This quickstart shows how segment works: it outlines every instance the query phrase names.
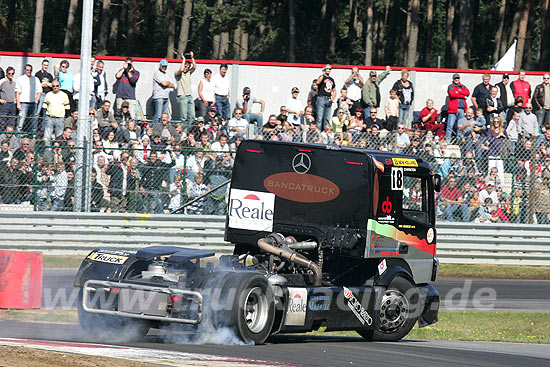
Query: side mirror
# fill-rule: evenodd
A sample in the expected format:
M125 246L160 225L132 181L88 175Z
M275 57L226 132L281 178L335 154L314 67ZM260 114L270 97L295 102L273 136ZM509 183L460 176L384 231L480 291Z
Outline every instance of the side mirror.
M433 177L434 190L437 192L440 192L441 188L441 176L439 174L435 174Z

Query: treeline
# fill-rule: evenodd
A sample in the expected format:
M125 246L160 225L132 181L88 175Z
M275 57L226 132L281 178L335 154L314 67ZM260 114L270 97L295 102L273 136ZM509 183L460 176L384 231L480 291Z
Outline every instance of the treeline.
M549 0L397 0L149 0L99 0L94 2L93 52L97 54L177 58L182 52L193 50L198 58L268 61L381 65L394 65L484 69L493 66L517 38L516 69L550 70L550 17ZM67 53L79 53L82 0L5 0L0 3L0 46L1 50Z

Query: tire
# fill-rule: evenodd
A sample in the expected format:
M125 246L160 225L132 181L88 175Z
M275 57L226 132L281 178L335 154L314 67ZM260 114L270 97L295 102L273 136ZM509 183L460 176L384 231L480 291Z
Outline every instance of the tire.
M85 311L82 305L82 288L79 293L78 302L78 315L79 323L81 328L87 336L95 340L110 341L135 341L143 339L147 334L151 327L152 323L146 320L137 319L92 313ZM91 300L94 294L91 294Z
M374 330L356 330L366 341L398 341L407 335L413 327L418 317L419 296L415 286L408 280L400 276L396 276L391 282L384 293L380 303L376 308L377 316L375 320L379 321Z
M229 328L245 344L263 344L271 332L275 315L274 300L267 279L262 275L251 272L228 273L222 278L221 291L212 293L211 300L221 307L207 313L215 329Z

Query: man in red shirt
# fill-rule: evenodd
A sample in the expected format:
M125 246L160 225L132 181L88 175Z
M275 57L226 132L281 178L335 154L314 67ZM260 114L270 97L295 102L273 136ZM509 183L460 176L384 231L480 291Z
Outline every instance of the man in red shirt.
M442 186L440 196L447 204L445 209L446 219L452 222L458 221L455 216L457 213L461 213L463 222L470 222L468 206L464 202L464 200L460 191L456 186L457 181L455 176L450 176L447 185Z
M522 68L519 72L518 79L512 82L511 89L516 99L520 95L523 99L523 106L530 102L529 101L531 94L531 88L530 83L524 80L526 73Z

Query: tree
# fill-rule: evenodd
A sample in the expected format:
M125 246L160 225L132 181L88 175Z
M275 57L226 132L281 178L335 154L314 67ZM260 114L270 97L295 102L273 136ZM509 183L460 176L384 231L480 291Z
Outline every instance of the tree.
M455 4L456 0L447 0L447 12L446 27L445 50L445 67L452 67L456 58L456 52L454 52L454 38L453 36L455 28Z
M103 0L103 3L101 11L101 20L98 39L98 43L96 52L99 54L106 54L107 50L108 38L110 31L109 26L110 18L110 14L111 0Z
M180 53L186 51L189 40L189 32L191 20L193 5L193 0L185 0L184 3L182 20L181 27L178 44L178 50Z
M179 54L174 52L174 48L176 27L176 19L175 14L176 0L167 0L166 12L168 21L167 41L166 58L174 58L174 54L178 59L180 56Z
M63 53L69 53L72 51L73 37L74 24L75 20L75 15L78 4L78 0L70 0L69 9L67 19L67 25L66 29L64 42L63 47Z
M470 50L472 35L472 22L471 24L472 16L472 11L471 4L469 0L460 0L459 5L459 19L458 46L458 52L457 67L463 69L469 68L469 62Z
M432 35L433 20L434 6L434 0L427 0L426 6L427 10L426 21L426 35L425 39L424 58L424 66L430 67L431 63L431 57Z
M543 21L544 27L542 33L540 47L540 55L538 63L538 67L541 69L550 69L550 6L548 5L549 1L545 0L544 13Z
M288 58L288 62L296 62L295 47L296 36L295 13L295 7L294 0L288 0L289 27L289 45ZM349 0L352 1L354 0Z
M37 0L36 2L35 23L34 30L33 45L32 52L39 53L41 49L42 30L43 26L44 12L44 0Z
M372 61L373 35L373 0L368 0L366 7L366 18L365 23L366 21L365 45L365 52L364 65L372 65Z
M528 20L529 16L529 12L530 4L531 0L519 0L518 5L518 13L522 13L521 14L520 22L518 28L518 39L516 48L515 69L521 69L522 67L523 55L524 51Z
M501 0L499 8L498 17L498 26L497 31L495 35L493 58L492 60L495 65L499 60L501 52L501 41L504 37L502 35L504 27L506 7L506 0ZM502 53L506 52L502 49Z
M408 45L407 58L406 66L410 67L414 67L416 65L417 55L418 31L418 13L420 4L420 0L410 0L410 28Z

